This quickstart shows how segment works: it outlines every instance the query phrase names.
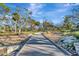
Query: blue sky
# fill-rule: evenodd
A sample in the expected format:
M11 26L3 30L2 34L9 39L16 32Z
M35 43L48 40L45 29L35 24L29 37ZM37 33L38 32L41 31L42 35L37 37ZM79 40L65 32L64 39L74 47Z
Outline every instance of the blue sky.
M79 4L76 4L72 3L74 4L64 3L49 3L51 4L46 3L40 4L41 3L38 4L34 3L36 4L32 3L7 3L6 5L11 8L11 9L13 13L16 9L16 6L22 8L20 9L25 8L27 8L32 11L32 18L38 21L42 22L44 18L50 21L50 22L54 22L56 24L61 23L64 19L62 18L66 15L70 15L71 13L71 11L74 7L79 5ZM23 13L23 10L20 12Z

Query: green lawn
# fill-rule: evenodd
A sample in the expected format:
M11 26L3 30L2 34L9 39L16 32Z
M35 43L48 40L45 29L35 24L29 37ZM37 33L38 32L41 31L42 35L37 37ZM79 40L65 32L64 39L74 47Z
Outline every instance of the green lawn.
M76 31L72 32L65 32L62 34L67 35L72 35L78 38L79 38L79 31Z

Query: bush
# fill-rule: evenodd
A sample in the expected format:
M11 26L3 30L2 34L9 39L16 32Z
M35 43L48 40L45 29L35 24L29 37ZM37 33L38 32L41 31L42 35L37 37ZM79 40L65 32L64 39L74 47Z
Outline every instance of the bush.
M79 39L79 31L75 31L77 32L72 32L72 35Z

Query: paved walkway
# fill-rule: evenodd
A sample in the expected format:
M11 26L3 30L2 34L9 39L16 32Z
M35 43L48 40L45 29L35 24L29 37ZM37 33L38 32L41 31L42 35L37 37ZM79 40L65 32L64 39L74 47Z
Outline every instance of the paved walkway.
M65 56L65 54L56 47L53 45L52 44L49 40L45 39L41 34L36 35L32 36L29 40L20 51L17 55L20 56Z

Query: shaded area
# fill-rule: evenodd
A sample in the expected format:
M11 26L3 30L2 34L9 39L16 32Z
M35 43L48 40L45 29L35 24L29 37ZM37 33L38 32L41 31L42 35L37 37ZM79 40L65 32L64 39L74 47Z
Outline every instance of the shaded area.
M58 50L55 46L47 45L43 44L45 45L40 45L36 44L38 45L33 44L35 45L29 44L31 45L27 45L27 47L24 47L23 51L18 55L21 56L54 56L59 55L63 55L65 54L61 53L62 52ZM25 44L25 46L26 46L26 45Z
M32 36L29 40L28 42L27 40L27 42L17 55L22 56L56 56L59 55L57 56L62 55L60 56L66 55L61 51L48 40L43 37L43 36L39 34L39 35Z
M25 44L29 39L31 36L29 36L29 37L25 39L25 40L20 43L19 44L19 48L15 50L12 52L10 52L12 53L8 55L16 56L18 52L22 49Z
M40 45L44 44L48 45L52 45L52 43L51 43L47 40L44 38L39 37L41 38L38 37L31 37L27 43L28 44L42 44Z

